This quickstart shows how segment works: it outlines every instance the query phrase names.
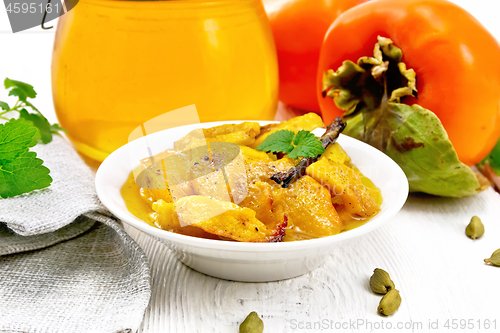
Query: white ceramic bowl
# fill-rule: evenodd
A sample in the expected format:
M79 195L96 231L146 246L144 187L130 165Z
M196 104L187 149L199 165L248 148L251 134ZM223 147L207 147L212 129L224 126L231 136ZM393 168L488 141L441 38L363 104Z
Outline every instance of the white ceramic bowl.
M134 227L163 242L170 247L181 262L194 269L205 274L229 280L255 282L271 281L291 278L307 273L323 264L331 252L344 241L368 233L381 225L396 214L406 201L408 193L408 182L401 168L382 152L364 143L341 134L338 141L352 159L353 163L382 190L383 202L380 213L360 227L332 236L317 239L279 243L242 243L195 238L158 229L137 218L128 211L119 191L133 168L139 164L139 159L149 156L143 149L146 142L153 150L153 155L167 148L173 148L173 142L182 137L195 128L205 128L230 123L238 123L242 121L228 121L197 124L174 128L155 133L131 142L112 153L101 165L97 172L96 179L97 194L104 205L118 218ZM131 151L135 153L140 150L144 156L133 157L136 164L130 162ZM318 129L314 133L319 136L323 133L324 129ZM263 125L270 123L261 121Z

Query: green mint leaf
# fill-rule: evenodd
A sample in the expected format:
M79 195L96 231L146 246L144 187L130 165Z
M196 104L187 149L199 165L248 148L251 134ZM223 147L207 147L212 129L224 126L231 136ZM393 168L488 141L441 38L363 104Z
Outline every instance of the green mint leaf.
M256 148L257 150L266 151L277 153L281 152L287 154L290 158L295 159L302 157L306 158L311 157L315 157L324 152L321 141L316 136L310 132L305 130L302 130L295 134L293 131L287 130L280 130L271 134Z
M26 150L14 160L1 164L0 165L0 197L5 198L11 197L36 190L48 187L51 183L52 179L49 174L49 169L42 165L43 161L36 157L36 153L28 151L26 147Z
M315 157L323 153L325 150L322 145L322 142L314 134L310 132L305 130L300 130L295 136L293 143L295 146L293 150L287 154L291 159L296 159L300 157L308 158L309 157Z
M25 104L34 110L38 112L40 111L31 103L27 101L24 101Z
M68 133L68 131L60 126L59 124L55 123L50 126L51 132L51 133L59 135L60 133L58 132L63 132Z
M27 120L32 122L34 126L38 129L39 133L39 138L43 144L48 143L52 141L52 132L50 124L45 117L40 114L32 114L28 113L24 108L20 112L20 117Z
M10 110L10 106L5 102L0 101L0 107L2 110L6 110L4 111Z
M5 88L7 89L11 88L8 96L18 96L20 101L22 101L19 106L15 106L20 115L20 118L31 122L38 131L34 136L34 144L39 141L44 144L51 142L54 134L59 134L60 131L68 132L57 124L51 125L48 121L32 103L26 100L28 98L35 98L37 94L31 85L23 82L6 78L4 82ZM6 111L10 110L10 106L6 103L0 101L0 108ZM37 113L30 113L24 108L19 111L19 108L24 106L30 108Z
M287 153L291 152L294 148L293 144L293 140L295 136L295 132L288 130L279 130L269 135L256 149L263 151L269 151L275 153Z
M36 138L38 131L32 122L28 121L23 118L13 119L4 124L0 124L0 197L5 198L29 192L36 189L44 188L50 185L52 179L49 175L49 170L42 165L43 161L36 157L36 152L30 152L28 149L36 144Z
M0 163L7 161L11 161L24 152L28 150L29 147L33 147L37 142L35 138L37 130L31 123L21 118L19 119L12 119L8 122L4 124L0 124Z
M47 120L26 98L36 98L36 93L32 86L20 81L11 80L6 77L4 84L6 89L11 88L8 96L17 96L25 105L38 113L32 115L24 108L19 111L20 115L18 119L11 119L6 123L0 125L0 198L7 198L47 187L51 184L52 180L49 174L49 169L42 165L43 161L37 157L36 153L29 151L29 148L35 146L39 140L46 144L52 140L52 132L60 130L58 124L53 128ZM5 102L0 102L0 109L7 111L11 110L9 105ZM19 110L16 102L15 112Z
M6 78L4 82L5 88L7 89L12 88L9 93L9 96L17 96L22 101L26 101L27 98L35 98L37 94L36 93L32 86L26 83L20 81L12 80L8 78Z

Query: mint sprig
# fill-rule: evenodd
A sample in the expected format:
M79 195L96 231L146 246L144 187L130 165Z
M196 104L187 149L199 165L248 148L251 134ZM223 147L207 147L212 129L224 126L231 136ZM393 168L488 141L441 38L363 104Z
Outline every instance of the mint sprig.
M290 130L279 130L269 135L256 149L262 151L287 154L289 158L296 159L302 157L304 158L315 157L321 154L325 151L319 138L309 131L303 130L296 133Z
M36 153L28 150L37 143L36 139L38 132L37 128L30 122L22 118L17 119L10 119L6 124L0 124L0 198L6 198L29 192L47 187L51 184L52 180L49 174L49 169L42 165L43 161L36 157Z
M0 111L0 119L9 120L6 115L11 112L18 112L20 117L31 122L38 130L37 140L45 144L51 142L53 134L58 134L60 131L66 131L57 124L51 125L48 121L42 114L27 98L34 99L37 94L32 85L19 81L6 78L4 82L5 89L9 89L9 96L17 96L18 98L17 102L11 108L7 102L0 101L0 107L3 111Z
M35 152L28 150L39 142L45 144L52 141L53 135L65 130L57 124L50 124L42 114L28 99L34 99L37 94L32 85L19 81L6 78L3 85L9 91L8 95L18 97L17 101L12 107L6 102L0 100L0 120L7 120L5 124L0 124L0 198L7 198L47 187L51 184L52 180L49 174L49 169L42 165L43 161L37 157ZM15 120L10 118L12 112L17 112L20 116Z

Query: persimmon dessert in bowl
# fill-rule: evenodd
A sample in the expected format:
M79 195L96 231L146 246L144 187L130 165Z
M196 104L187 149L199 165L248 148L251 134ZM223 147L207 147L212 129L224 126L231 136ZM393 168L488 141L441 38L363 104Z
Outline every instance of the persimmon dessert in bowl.
M176 127L145 136L129 143L113 153L103 162L96 175L96 185L98 196L106 207L121 220L165 243L184 264L200 272L225 279L241 281L271 281L289 278L304 274L321 265L341 242L371 231L395 215L403 205L408 195L408 182L402 170L388 157L376 149L354 139L340 135L346 124L338 118L326 127L318 115L311 113L282 122L263 122L238 121L205 123Z

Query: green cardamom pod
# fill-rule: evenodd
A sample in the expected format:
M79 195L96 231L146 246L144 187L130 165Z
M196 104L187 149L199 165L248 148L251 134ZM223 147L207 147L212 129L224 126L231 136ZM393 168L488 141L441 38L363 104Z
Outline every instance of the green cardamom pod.
M370 286L373 292L377 293L378 294L385 294L389 291L395 289L395 286L388 273L382 269L378 268L376 268L373 274L370 279Z
M498 250L494 251L490 258L484 260L485 263L491 263L491 264L496 266L500 266L500 249L496 249Z
M473 216L469 224L467 225L466 230L466 235L473 239L474 240L481 237L484 233L485 229L483 224L478 216Z
M240 333L262 333L264 328L264 324L263 322L255 311L252 311L240 325L239 330Z
M398 290L394 289L392 289L385 294L379 303L378 312L386 316L388 316L396 312L398 309L401 303L401 297Z

